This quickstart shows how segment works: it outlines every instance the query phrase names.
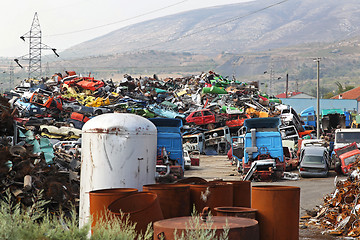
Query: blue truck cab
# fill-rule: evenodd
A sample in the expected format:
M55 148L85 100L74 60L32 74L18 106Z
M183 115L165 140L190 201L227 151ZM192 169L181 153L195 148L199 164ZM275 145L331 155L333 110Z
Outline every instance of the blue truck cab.
M283 150L281 134L279 128L281 122L280 118L254 118L245 120L244 124L246 131L244 138L244 147L243 168L245 174L252 170L254 179L259 180L275 180L281 178L285 169L284 155Z
M301 120L304 122L305 125L307 125L311 126L316 127L316 114L313 106L310 107L305 109L300 113Z
M181 166L184 171L184 162L183 151L182 138L181 129L183 125L181 119L157 118L150 118L149 120L156 126L157 130L157 149L158 155L161 155L162 149L165 148L168 156L170 160L176 161L177 164Z

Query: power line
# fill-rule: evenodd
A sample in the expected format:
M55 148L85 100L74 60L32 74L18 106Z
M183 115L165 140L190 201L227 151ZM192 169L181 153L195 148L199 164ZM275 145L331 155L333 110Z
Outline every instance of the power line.
M216 28L220 26L225 25L232 22L236 21L263 11L273 7L284 3L290 0L284 0L279 2L278 2L265 7L251 12L247 14L229 19L217 24L211 25L213 26L206 27L197 31L190 33L185 34L184 36L180 36L172 39L170 39L160 42L150 45L136 49L131 50L133 51L136 51L145 49L151 47L163 44L169 42L180 40L203 32L211 29Z
M238 20L252 15L270 8L279 5L288 1L290 0L284 0L279 2L278 2L265 7L251 12L244 15L231 18L224 21L220 23L204 28L199 28L199 30L192 33L189 33L183 36L162 41L158 41L157 43L138 48L123 52L123 54L132 53L136 52L134 51L139 51L144 50L150 47L157 46L165 43L182 39L205 31L214 28L233 22ZM149 41L152 39L167 38L171 37L173 35L165 35L161 36L157 36L156 38L149 38L145 40ZM109 47L118 45L118 42L117 44L107 45ZM72 50L68 49L67 51L71 51L71 52L75 53L76 50ZM176 3L179 4L186 1L181 1L183 2ZM163 7L166 8L168 7Z
M151 41L152 39L156 39L158 43L151 44L146 46L133 49L123 52L124 53L132 53L136 51L140 51L152 47L164 44L165 43L171 42L183 39L203 32L220 26L225 25L243 18L250 16L268 9L286 2L290 0L284 0L279 2L278 2L262 8L251 12L244 15L239 16L227 19L224 21L213 25L207 26L209 27L195 29L194 32L185 34L184 36L181 36L162 41L158 41L159 38L169 38L174 35L164 35L146 39L147 41ZM109 47L118 45L118 43L110 45L106 45ZM73 52L75 51L74 49Z
M110 23L105 24L93 27L79 30L69 32L61 33L57 34L47 35L44 37L49 37L65 35L73 34L96 29L105 27L116 24L124 22L138 18L154 13L161 11L165 9L170 8L188 1L189 0L184 0L173 4L169 5L158 9L147 12L143 14L132 17L125 19L117 21Z

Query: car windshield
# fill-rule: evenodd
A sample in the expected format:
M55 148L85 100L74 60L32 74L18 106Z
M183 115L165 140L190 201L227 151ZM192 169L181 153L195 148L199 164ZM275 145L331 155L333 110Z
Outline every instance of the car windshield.
M360 136L360 132L340 132L336 133L336 142L341 143L350 143L357 142Z
M354 163L356 159L359 155L359 154L355 155L354 155L344 159L344 161L345 165L349 165L350 163Z
M319 164L324 163L324 159L323 156L306 155L305 155L302 161L303 161L303 163L315 164Z

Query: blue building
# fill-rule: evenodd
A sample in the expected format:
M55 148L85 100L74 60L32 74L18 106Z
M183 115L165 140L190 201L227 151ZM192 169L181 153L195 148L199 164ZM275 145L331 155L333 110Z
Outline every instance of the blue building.
M340 109L344 111L358 112L358 103L356 99L320 99L320 112L321 114L322 110L331 109ZM316 112L317 106L317 99L315 98L281 98L283 104L289 105L294 108L297 113L299 113L306 109L310 107L313 107Z

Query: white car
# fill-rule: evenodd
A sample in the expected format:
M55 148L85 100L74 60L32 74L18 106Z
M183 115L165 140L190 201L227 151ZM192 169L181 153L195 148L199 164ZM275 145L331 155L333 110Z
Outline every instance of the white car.
M64 136L74 136L81 137L81 135L82 131L78 129L71 127L63 126L59 127L50 125L40 125L40 131L47 134L54 134Z
M184 166L185 170L189 170L191 167L191 159L187 150L184 150L183 152L184 162Z

